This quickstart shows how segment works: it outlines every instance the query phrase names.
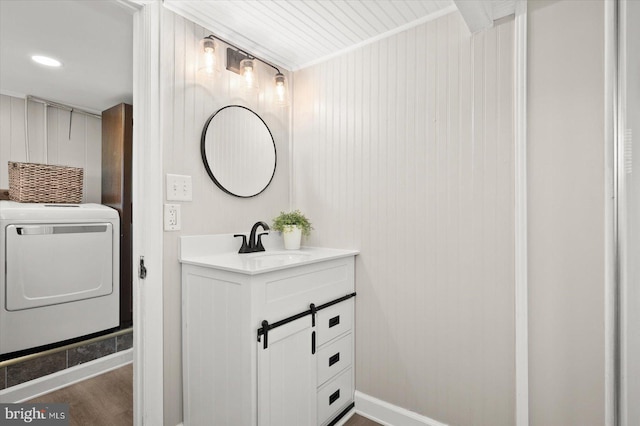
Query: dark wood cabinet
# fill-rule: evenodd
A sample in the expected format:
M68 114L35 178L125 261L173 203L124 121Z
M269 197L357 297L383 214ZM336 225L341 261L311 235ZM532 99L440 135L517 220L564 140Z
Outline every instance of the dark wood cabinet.
M132 177L132 129L133 125L132 106L122 103L102 112L102 204L112 207L119 212L121 224L120 249L120 327L128 327L133 323L132 286Z

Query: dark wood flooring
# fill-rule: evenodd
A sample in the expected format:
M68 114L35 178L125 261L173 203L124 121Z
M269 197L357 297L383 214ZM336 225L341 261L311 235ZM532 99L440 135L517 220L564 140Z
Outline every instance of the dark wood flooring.
M123 367L28 401L32 403L70 403L70 426L129 426L133 424L133 375L132 364ZM344 426L380 426L379 424L356 414L346 422Z
M361 416L357 414L355 414L346 422L344 426L380 426L379 424L373 421Z
M69 403L70 417L70 426L129 426L133 424L133 373L132 364L123 367L50 393L28 401L32 403Z

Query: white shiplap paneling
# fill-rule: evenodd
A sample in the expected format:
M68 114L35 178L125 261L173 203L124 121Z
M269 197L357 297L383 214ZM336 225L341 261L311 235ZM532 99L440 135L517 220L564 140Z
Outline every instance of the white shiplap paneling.
M514 25L512 19L472 37L459 14L453 13L295 73L293 121L293 205L307 213L315 226L309 245L358 248L356 276L357 304L356 389L369 395L450 425L512 425L515 417L514 290Z
M7 161L13 161L42 163L78 167L83 167L84 174L83 202L101 203L101 119L74 112L71 122L71 137L69 137L70 112L54 107L46 107L40 102L28 101L28 145L25 136L25 99L0 94L0 188L8 188L8 176ZM27 144L29 153L27 158Z
M164 6L208 28L215 34L258 56L292 70L296 70L353 47L392 32L397 29L422 22L447 10L456 9L451 0L422 1L418 0L346 0L326 1L302 0L291 1L283 0L241 1L164 0Z
M212 79L205 78L196 72L198 42L211 32L163 8L162 18L161 81L161 103L164 174L168 173L192 176L193 190L193 201L181 204L182 224L181 232L164 232L164 267L163 271L164 319L164 423L174 425L182 422L181 321L180 265L178 261L179 236L222 233L248 233L253 223L260 220L270 223L280 210L289 209L289 109L276 106L274 102L273 70L259 63L261 93L248 93L240 88L241 77L226 70L224 66L225 45L220 43L217 50L220 72ZM263 193L253 198L239 198L228 195L218 188L205 172L200 153L200 140L202 129L208 117L222 107L231 104L238 104L250 108L262 118L271 130L276 144L278 163L273 181Z

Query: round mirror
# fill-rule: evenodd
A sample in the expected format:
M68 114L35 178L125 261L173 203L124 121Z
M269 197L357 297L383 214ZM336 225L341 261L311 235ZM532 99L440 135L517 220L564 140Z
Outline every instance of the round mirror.
M245 107L237 105L229 105L215 112L206 122L201 136L201 154L206 171L217 186L228 194L244 198L256 196L265 190L273 178L277 161L275 144L270 130L261 118L253 111Z

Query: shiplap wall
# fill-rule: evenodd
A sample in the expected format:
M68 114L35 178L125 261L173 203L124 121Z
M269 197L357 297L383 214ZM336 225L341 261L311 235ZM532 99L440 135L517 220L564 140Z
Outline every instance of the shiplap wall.
M451 14L296 73L293 112L293 205L308 215L315 226L309 245L360 248L356 269L356 388L362 392L451 425L513 426L515 413L514 330L514 23L511 19L472 37L458 13Z
M28 140L29 158L27 158L27 147L25 133L25 99L0 94L0 188L8 188L8 176L7 161L43 163L84 168L83 202L101 203L101 119L74 112L71 122L71 135L69 139L69 112L55 107L46 107L40 102L28 101ZM45 125L45 107L47 124Z
M168 426L182 422L181 316L180 265L178 261L179 236L222 233L248 233L255 222L261 220L269 222L281 211L289 208L289 109L276 106L273 101L274 94L273 81L275 70L259 64L261 94L249 94L240 89L241 77L226 70L226 46L220 43L216 52L220 71L213 80L204 78L196 72L198 42L211 32L163 8L162 13L161 96L164 172L193 176L193 202L181 202L182 228L180 232L165 232L164 237L164 383L164 421ZM200 151L201 131L208 117L220 108L230 104L239 104L254 110L270 128L276 144L278 165L272 182L264 192L253 198L236 198L221 191L207 175L202 162Z

